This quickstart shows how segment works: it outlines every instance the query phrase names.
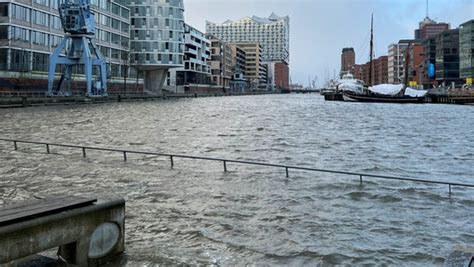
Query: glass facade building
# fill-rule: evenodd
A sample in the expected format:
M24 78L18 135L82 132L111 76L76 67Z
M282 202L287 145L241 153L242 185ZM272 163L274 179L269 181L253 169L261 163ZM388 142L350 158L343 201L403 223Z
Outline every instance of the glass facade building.
M457 83L461 82L459 78L459 69L460 64L459 59L459 29L454 29L443 32L437 35L435 39L436 47L436 80L440 83L444 83L448 85L453 82Z
M474 78L474 19L467 22L462 24L461 24L459 32L459 42L460 72L460 78Z
M60 43L64 34L59 17L58 6L58 0L38 0L26 1L0 0L0 71L11 76L18 72L35 74L40 78L46 74L48 70L49 56ZM106 57L109 68L108 72L109 78L121 78L126 74L129 57L130 31L130 10L122 1L104 0L91 0L92 9L95 15L96 25L96 42L102 54Z
M127 2L131 12L131 29L130 33L131 41L131 65L145 74L145 90L149 92L161 92L162 87L167 77L168 69L183 66L184 48L184 7L183 0L128 0Z

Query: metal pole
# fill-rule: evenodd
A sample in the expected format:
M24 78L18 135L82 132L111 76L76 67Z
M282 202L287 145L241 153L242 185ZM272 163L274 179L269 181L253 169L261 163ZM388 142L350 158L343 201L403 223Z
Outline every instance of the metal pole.
M14 142L14 149L17 150L18 150L17 142L16 141L12 141Z
M286 178L289 178L289 168L287 167L285 167L286 173Z
M227 167L225 159L223 162L224 170L224 172L227 172Z
M84 146L82 149L83 158L86 158L86 150Z
M46 144L46 148L47 154L50 154L50 151L49 144Z
M127 160L127 152L125 151L123 151L123 155L125 163Z
M173 156L170 156L171 169L172 168L174 167L174 163Z

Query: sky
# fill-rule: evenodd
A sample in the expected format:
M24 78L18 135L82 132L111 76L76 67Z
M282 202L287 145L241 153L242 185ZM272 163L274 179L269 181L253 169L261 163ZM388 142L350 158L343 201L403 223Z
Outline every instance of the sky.
M290 15L290 74L292 82L308 85L308 81L317 78L317 84L322 85L326 79L331 77L340 70L340 56L343 47L353 47L356 51L356 63L364 63L368 61L369 55L370 25L370 15L374 13L374 48L376 57L387 54L389 44L414 37L414 30L418 28L418 24L426 15L426 0L184 0L185 6L185 19L187 23L200 30L205 32L205 22L209 21L221 23L228 19L235 20L248 16L268 17L273 12L280 16ZM474 18L474 0L429 0L429 16L436 21L450 23L452 28L457 28L462 23Z

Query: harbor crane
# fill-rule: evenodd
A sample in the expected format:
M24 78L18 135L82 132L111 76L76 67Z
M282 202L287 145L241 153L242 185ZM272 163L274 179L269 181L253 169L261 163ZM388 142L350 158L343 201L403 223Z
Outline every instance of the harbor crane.
M58 0L60 20L65 34L63 39L49 58L48 89L49 96L60 95L68 95L67 89L70 88L72 81L73 67L78 67L83 66L87 89L86 96L107 96L107 68L105 59L95 44L95 17L90 8L90 0ZM57 65L63 66L61 79L60 79L56 89L53 89L56 70ZM93 82L93 68L98 66L98 80Z

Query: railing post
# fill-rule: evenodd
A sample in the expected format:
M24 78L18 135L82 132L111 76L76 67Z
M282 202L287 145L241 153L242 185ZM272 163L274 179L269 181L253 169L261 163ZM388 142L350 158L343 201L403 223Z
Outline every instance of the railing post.
M15 141L13 141L14 145L14 149L17 150L18 150L17 142Z
M286 178L289 178L289 168L287 167L285 167L286 173Z
M174 166L174 163L173 156L170 156L170 160L171 168L175 167Z
M46 144L46 150L47 154L50 154L50 149L49 144Z
M223 162L224 172L227 172L227 167L226 162L224 159Z
M83 158L86 158L86 151L85 147L82 147L82 150Z
M128 161L127 160L127 152L125 151L123 151L124 162Z

